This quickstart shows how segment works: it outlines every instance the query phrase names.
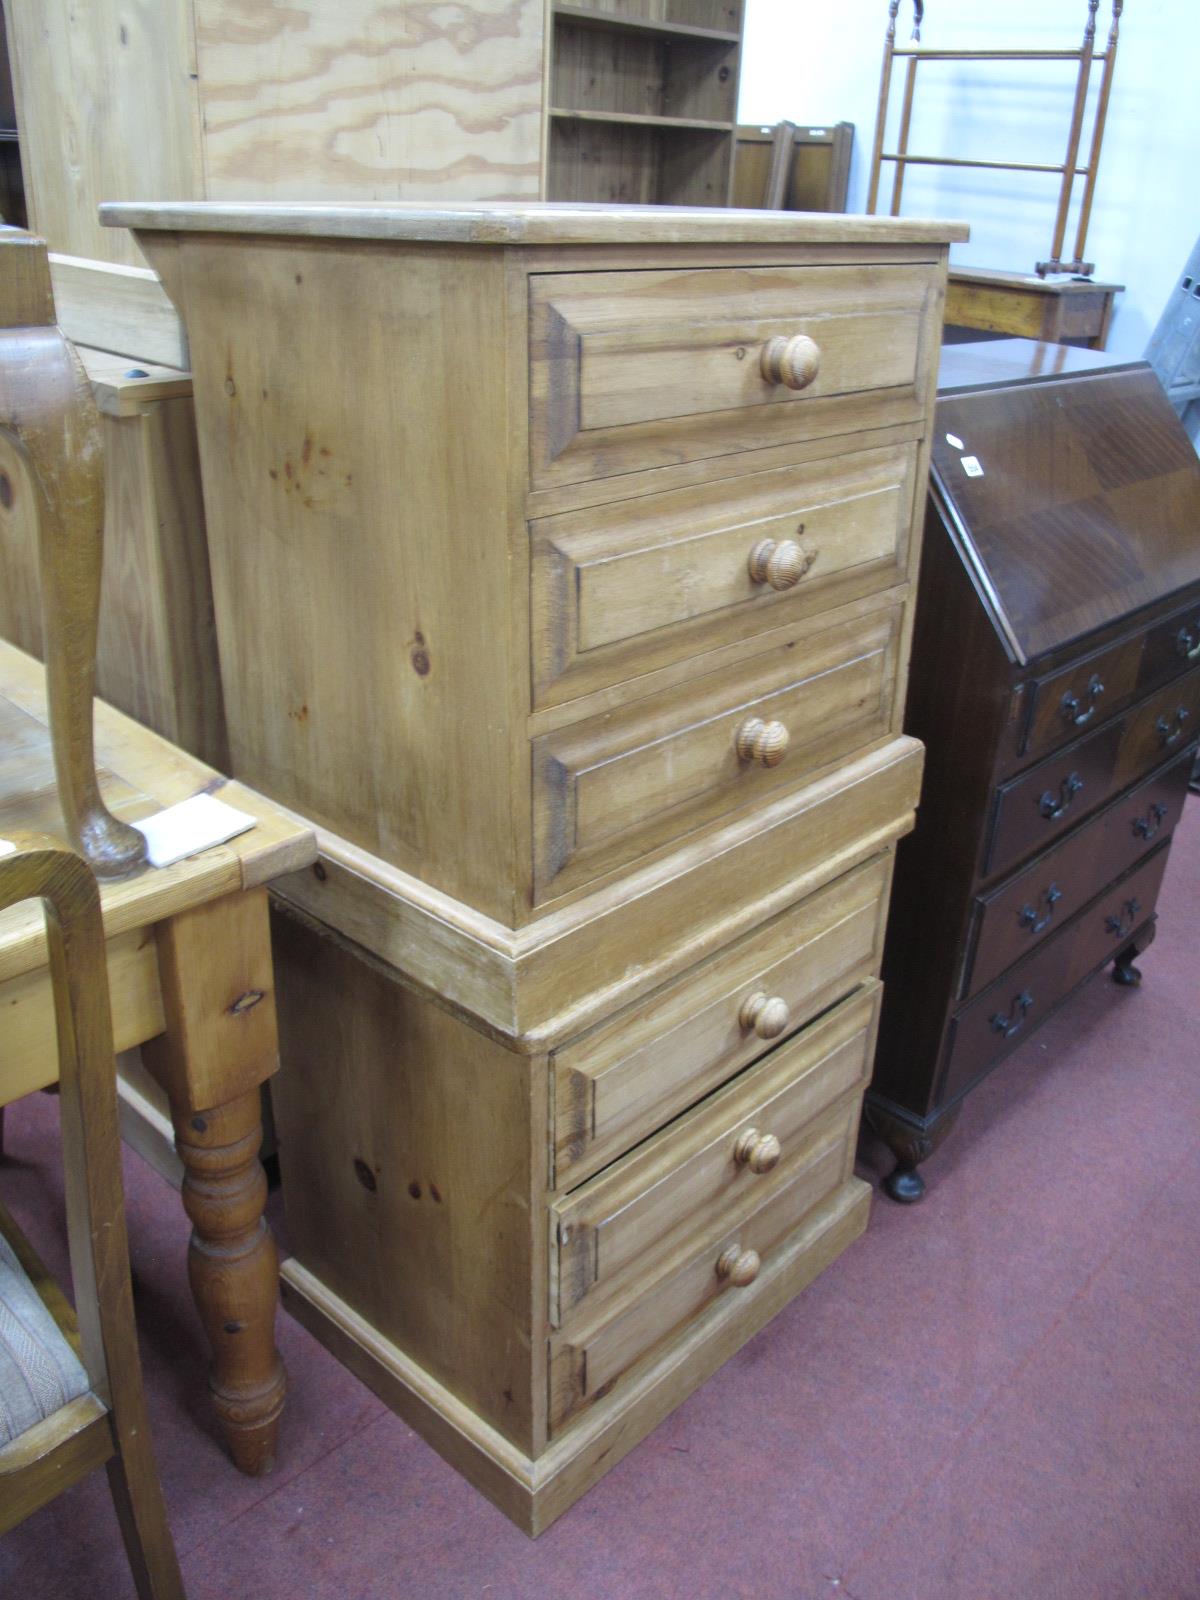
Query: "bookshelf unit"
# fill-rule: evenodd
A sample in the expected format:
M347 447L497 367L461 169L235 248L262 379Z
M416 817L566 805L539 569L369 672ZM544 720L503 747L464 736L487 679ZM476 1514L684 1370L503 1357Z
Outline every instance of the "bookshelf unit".
M742 0L604 0L583 6L552 0L548 84L546 197L551 200L724 206L730 202L743 13Z

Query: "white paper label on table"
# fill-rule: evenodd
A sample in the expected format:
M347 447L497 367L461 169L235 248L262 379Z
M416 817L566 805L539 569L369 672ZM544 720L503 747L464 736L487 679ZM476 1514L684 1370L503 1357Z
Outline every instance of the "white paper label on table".
M199 794L133 824L146 838L148 860L152 866L164 867L235 837L256 825L255 818L208 794Z

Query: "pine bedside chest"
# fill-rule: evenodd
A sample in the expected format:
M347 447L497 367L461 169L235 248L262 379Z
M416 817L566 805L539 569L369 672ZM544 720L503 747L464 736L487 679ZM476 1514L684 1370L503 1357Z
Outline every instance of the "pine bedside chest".
M910 617L946 272L954 224L652 207L120 204L105 219L132 227L188 325L232 770L318 826L320 862L284 881L276 938L284 1067L276 1104L291 1244L285 1291L293 1312L525 1529L543 1528L845 1247L865 1225L869 1189L851 1173L860 1103L871 1060L893 843L912 825L922 751L901 733Z

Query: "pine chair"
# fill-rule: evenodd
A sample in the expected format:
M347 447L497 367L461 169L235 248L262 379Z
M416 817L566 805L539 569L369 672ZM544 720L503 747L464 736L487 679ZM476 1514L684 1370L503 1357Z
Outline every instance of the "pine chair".
M0 912L30 898L43 900L58 1036L60 1099L68 1235L76 1304L75 1313L0 1206L0 1534L104 1463L138 1595L144 1600L182 1600L184 1592L150 1444L136 1340L121 1178L113 1041L99 896L94 876L80 857L48 840L28 839L17 852L0 858ZM3 1087L5 1055L0 1031L0 1092Z

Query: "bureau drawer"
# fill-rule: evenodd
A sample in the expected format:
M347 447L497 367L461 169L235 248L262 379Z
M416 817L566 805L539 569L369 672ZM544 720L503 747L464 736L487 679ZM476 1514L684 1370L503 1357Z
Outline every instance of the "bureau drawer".
M987 877L1046 847L1104 801L1113 790L1113 776L1125 726L1120 720L1109 722L1088 737L1072 745L997 788L981 872Z
M981 874L988 877L1046 846L1106 800L1185 747L1200 729L1200 670L1194 670L1084 738L996 789L991 825L987 834Z
M1140 679L1142 686L1147 689L1200 663L1200 598L1194 598L1190 604L1146 631Z
M806 780L820 768L886 735L892 720L900 607L891 607L868 618L788 642L745 662L533 741L534 896L538 903L616 868L711 821Z
M536 489L763 447L885 426L921 424L925 330L935 284L932 264L681 269L534 275L530 281L531 479ZM796 341L784 351L783 370L771 364L771 341Z
M530 524L533 703L553 703L640 675L664 665L875 593L906 578L917 447L911 445L737 478L541 519Z
M989 896L976 898L973 910L974 948L969 944L960 993L966 996L982 989L1007 968L1061 928L1114 874L1105 861L1107 814L1097 816Z
M1120 950L1153 913L1169 852L1169 841L1164 841L1140 864L1101 893L1065 927L969 1003L952 1019L943 1084L937 1096L939 1105L948 1103L1037 1028L1078 983Z
M557 1326L588 1296L652 1278L673 1248L686 1248L689 1238L730 1226L793 1178L797 1162L806 1162L811 1121L843 1097L861 1089L868 1075L881 987L873 981L647 1143L551 1207L551 1321ZM855 1116L860 1095L852 1094Z
M1167 863L1169 848L1165 841L1144 861L1117 883L1108 888L1080 917L1072 952L1072 981L1079 981L1107 959L1116 955L1125 947L1131 937L1153 914Z
M1029 728L1024 751L1030 757L1040 756L1078 737L1080 731L1090 724L1101 723L1136 695L1144 640L1140 635L1092 655L1046 677L1035 680L1033 685Z
M1167 836L1181 815L1192 763L1190 751L1085 824L989 896L976 898L961 991L967 995L983 988L1011 964L1059 929L1110 881L1150 849L1153 840Z
M1195 745L1191 745L1177 756L1170 764L1127 794L1105 813L1104 857L1110 877L1124 871L1155 841L1170 834L1182 816L1187 797L1189 780L1196 755Z
M962 1009L951 1021L944 1078L936 1099L940 1105L950 1101L1035 1030L1069 990L1074 980L1073 955L1075 929L1070 926L1050 939Z
M829 1259L820 1252L826 1226L823 1221L852 1167L858 1123L858 1101L852 1107L839 1106L813 1124L787 1184L731 1226L674 1255L654 1282L637 1284L621 1297L573 1317L569 1327L551 1339L549 1371L549 1422L552 1435L590 1403L608 1393L622 1374L671 1336L689 1326L720 1296L747 1296L752 1303L757 1275L753 1258L769 1266L776 1251L790 1249L808 1234L812 1237L801 1253L811 1252L817 1271Z
M892 858L890 854L857 867L642 1002L555 1053L553 1059L555 1186L563 1189L579 1183L662 1126L877 971Z
M1114 773L1115 786L1123 786L1193 741L1200 730L1200 670L1194 670L1147 699L1124 719L1126 726Z

